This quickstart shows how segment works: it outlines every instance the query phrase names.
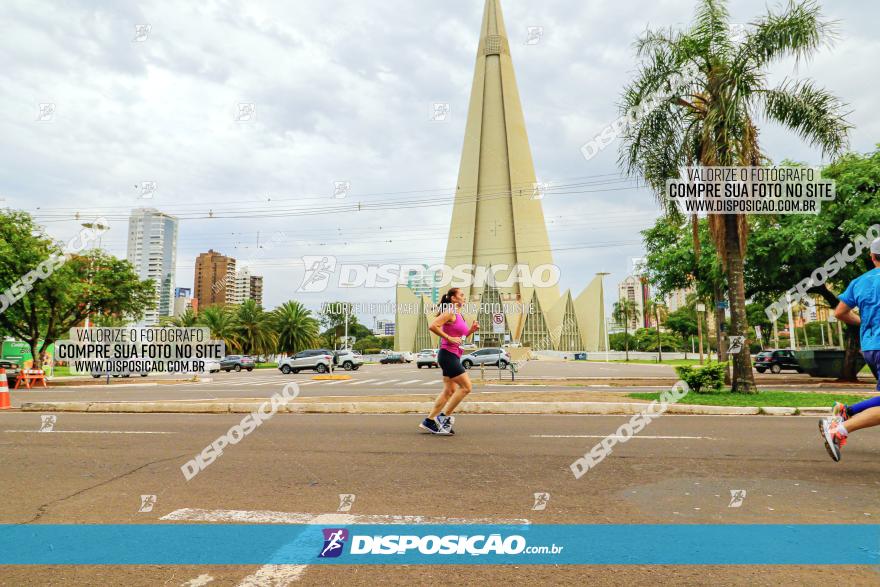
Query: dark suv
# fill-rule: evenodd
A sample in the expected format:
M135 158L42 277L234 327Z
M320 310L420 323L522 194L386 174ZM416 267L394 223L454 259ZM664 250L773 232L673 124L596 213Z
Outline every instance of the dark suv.
M781 350L765 351L758 354L755 359L754 366L759 373L763 373L768 370L775 374L779 373L783 370L793 370L799 373L804 372L793 352L787 348Z
M253 371L254 367L254 361L252 357L241 355L229 355L220 360L221 370L228 372L233 370L239 372L244 369L248 371Z

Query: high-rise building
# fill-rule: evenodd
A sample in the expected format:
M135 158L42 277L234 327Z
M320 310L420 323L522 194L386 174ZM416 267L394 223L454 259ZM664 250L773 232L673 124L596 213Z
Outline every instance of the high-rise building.
M234 304L241 304L246 300L251 299L255 301L257 305L262 306L262 301L263 277L258 275L251 275L249 267L244 267L235 272L235 286L233 295L228 298L227 303Z
M194 296L198 303L198 308L204 308L213 305L224 305L232 302L236 297L236 259L210 249L209 251L198 256L195 263L194 286Z
M376 322L376 325L372 333L377 336L393 336L395 332L395 325L394 321L390 320L385 320L381 319Z
M634 331L645 326L645 318L644 314L645 304L645 289L641 279L633 275L629 275L623 281L618 284L618 301L628 300L634 303L636 308L635 315L630 316L627 327L630 332Z
M250 298L256 302L258 306L263 306L263 276L255 275L250 275Z
M687 306L687 296L693 292L692 288L687 289L678 289L666 295L665 300L664 299L669 314Z
M523 279L523 266L533 276L549 271L558 276L558 268L554 265L542 204L546 186L537 182L506 31L499 0L486 0L481 26L445 260L447 267L473 267L473 274L491 274L494 278L474 280L462 287L468 302L474 302L464 310L466 319L479 321L479 346L497 346L511 341L533 349L567 351L604 349L606 339L601 278L595 276L576 298L569 290L561 294L556 279ZM397 288L396 349L410 352L435 346L436 337L429 332L428 323L432 318L431 299L402 285Z
M146 311L138 326L158 326L160 316L172 316L174 308L175 272L178 229L178 218L151 208L139 208L132 211L129 220L127 258L133 265L140 279L153 279L156 290L156 306Z

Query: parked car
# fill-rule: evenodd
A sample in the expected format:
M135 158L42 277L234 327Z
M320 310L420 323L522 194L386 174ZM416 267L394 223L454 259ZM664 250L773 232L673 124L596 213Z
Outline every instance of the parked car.
M799 373L804 372L793 352L788 349L774 350L761 352L755 357L754 366L759 373L763 373L768 370L775 374L779 373L783 370L793 370Z
M507 351L501 348L485 348L467 354L462 357L461 364L465 369L469 369L475 365L496 365L502 369L506 369L511 362L511 358Z
M6 369L6 374L8 382L14 382L18 375L20 370L20 367L18 363L7 359L2 359L4 360L0 360L0 368Z
M345 370L358 370L364 363L362 355L349 349L334 351L335 359L334 366L341 367Z
M333 365L334 359L333 352L326 349L308 349L300 352L290 357L280 360L278 366L279 370L284 374L297 373L302 370L313 370L319 373L325 373L329 371Z
M239 372L244 369L252 372L255 366L253 358L242 355L229 355L220 360L221 368L225 372L234 371Z
M380 360L380 364L407 363L406 359L402 353L391 353L386 355Z
M220 361L213 359L207 359L205 362L204 371L210 373L219 372L222 368Z
M438 357L438 349L423 349L416 355L416 364L419 369L426 365L428 368L437 367L439 368Z

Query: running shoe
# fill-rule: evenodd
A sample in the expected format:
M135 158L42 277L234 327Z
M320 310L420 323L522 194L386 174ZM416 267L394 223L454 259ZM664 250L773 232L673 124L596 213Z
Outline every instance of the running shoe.
M446 416L442 411L439 416L442 418L449 420L450 426L453 426L455 422L455 417L453 416Z
M836 418L840 421L845 421L849 418L848 411L848 406L841 402L835 402L832 408L832 416Z
M433 434L445 435L449 435L454 434L448 427L442 426L435 420L430 418L426 418L420 423L419 428Z
M450 434L455 434L452 428L453 422L453 418L445 416L441 413L436 419L440 429L446 431Z
M841 459L841 447L846 444L847 438L837 431L837 420L833 418L824 418L819 420L819 429L823 439L826 449L831 457L836 463Z

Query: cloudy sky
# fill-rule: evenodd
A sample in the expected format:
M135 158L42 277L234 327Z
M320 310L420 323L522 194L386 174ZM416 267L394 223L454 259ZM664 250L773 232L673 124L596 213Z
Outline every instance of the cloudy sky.
M134 207L151 206L180 217L176 285L191 288L195 255L211 248L233 256L265 277L265 305L270 308L293 298L315 307L326 298L378 303L394 298L393 289L332 290L324 294L296 294L303 275L302 255L332 254L345 263L441 262L444 254L483 6L482 0L319 1L239 2L68 2L62 3L4 2L0 81L0 173L0 205L28 210L59 240L72 237L81 222L103 214L111 223L102 245L117 256L126 256L127 216ZM691 19L694 0L612 1L608 0L501 1L537 174L545 183L591 183L575 193L547 194L544 204L555 261L561 268L561 285L577 294L597 271L610 271L612 286L631 270L631 259L641 254L639 231L651 225L657 213L652 194L619 177L616 143L587 162L578 149L615 118L618 95L636 67L631 43L644 29L682 25ZM771 72L774 83L787 75L811 78L834 91L851 108L851 149L865 153L880 141L880 119L876 115L880 70L877 7L859 0L823 1L824 13L836 22L840 40L807 63L780 62ZM776 126L761 123L761 145L771 158L821 163L820 154ZM731 22L745 23L768 10L764 1L738 0L731 8ZM446 121L431 121L433 103L449 103L450 113ZM333 199L334 181L351 185L345 199ZM543 27L539 43L527 45L528 27ZM250 120L239 120L239 104L254 104ZM155 182L155 193L143 198L143 182Z

